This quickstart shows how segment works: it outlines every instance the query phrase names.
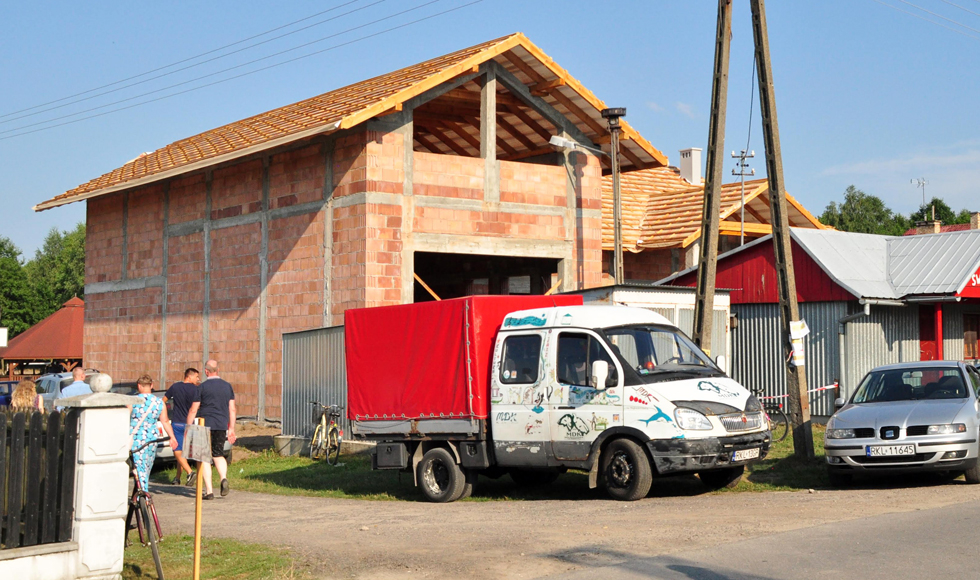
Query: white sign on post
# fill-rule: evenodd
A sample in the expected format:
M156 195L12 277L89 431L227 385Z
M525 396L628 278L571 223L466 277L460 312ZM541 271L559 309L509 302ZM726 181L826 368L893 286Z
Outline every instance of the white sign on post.
M211 462L210 430L202 425L187 425L185 429L185 435L183 447L186 458L190 461L195 461L203 463Z

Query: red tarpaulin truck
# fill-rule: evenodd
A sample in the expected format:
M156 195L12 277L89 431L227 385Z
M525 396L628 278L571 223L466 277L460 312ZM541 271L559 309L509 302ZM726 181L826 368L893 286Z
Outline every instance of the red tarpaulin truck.
M453 501L470 494L478 474L496 477L507 473L520 484L547 483L569 468L589 471L592 487L600 483L614 498L630 500L645 496L655 474L695 470L710 487L737 483L746 463L765 456L770 440L767 422L757 399L736 383L665 318L646 310L619 306L583 306L581 296L480 296L416 304L348 310L345 315L348 412L354 438L378 442L373 461L374 468L411 470L424 494L432 501Z

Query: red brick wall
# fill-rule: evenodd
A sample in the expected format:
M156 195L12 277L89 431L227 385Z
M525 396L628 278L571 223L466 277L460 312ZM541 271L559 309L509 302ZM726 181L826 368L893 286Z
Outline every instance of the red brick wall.
M323 196L325 166L320 146L311 146L272 156L269 171L270 184L269 207L273 209L320 200Z
M234 165L214 171L212 177L211 216L212 220L259 212L262 210L262 187L263 165L262 160L258 159Z
M95 198L87 201L86 238L86 253L85 284L101 282L120 280L122 276L123 222L124 193Z
M195 233L188 235L170 238L168 245L168 270L166 342L167 346L165 373L167 384L181 380L184 369L191 367L203 372L203 313L205 292L204 281L204 233ZM171 199L171 208L175 207Z
M567 175L565 167L515 162L501 161L499 185L500 193L500 201L540 205L566 207L567 203L566 186Z
M625 280L658 280L673 274L672 265L671 249L648 249L639 253L625 252L623 263ZM613 252L606 252L611 256Z
M176 178L170 182L169 194L170 198L169 209L169 223L172 225L205 218L207 186L204 173L186 177Z
M418 152L413 152L413 194L423 196L437 196L466 199L483 200L484 169L484 159Z
M601 166L594 156L579 154L572 156L574 174L578 177L575 188L576 206L584 210L590 210L595 217L581 217L576 226L576 239L574 257L581 287L588 288L602 285L601 211Z
M164 195L162 186L158 185L130 193L128 202L127 249L127 279L157 276L162 275L163 257L163 229Z
M138 290L86 295L84 335L85 352L84 366L98 369L111 375L115 381L134 381L145 372L158 380L161 342L160 323L162 288L149 288Z

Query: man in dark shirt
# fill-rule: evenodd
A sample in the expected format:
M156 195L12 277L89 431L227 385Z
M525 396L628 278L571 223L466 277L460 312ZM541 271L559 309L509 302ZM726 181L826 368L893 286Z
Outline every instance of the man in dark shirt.
M217 360L208 360L205 366L206 380L199 386L198 397L188 411L187 423L191 425L198 415L205 420L205 425L210 430L212 462L220 475L220 496L226 496L231 491L227 478L227 464L224 454L224 444L226 440L233 445L236 440L235 429L236 414L234 390L230 384L219 377ZM205 463L201 465L206 489L204 499L213 499L213 488L211 480L211 464Z
M172 405L170 416L176 440L173 450L179 466L178 472L171 484L180 485L182 473L187 473L188 482L191 481L192 470L187 460L183 457L182 448L187 417L191 406L197 398L198 385L200 381L200 374L198 370L193 368L187 368L184 373L183 381L175 383L169 387L164 396L164 402Z

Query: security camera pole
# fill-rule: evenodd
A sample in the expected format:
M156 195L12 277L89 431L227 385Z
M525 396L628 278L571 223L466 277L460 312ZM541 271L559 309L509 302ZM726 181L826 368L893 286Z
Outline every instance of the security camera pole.
M614 227L614 278L616 286L624 283L622 237L621 214L620 168L619 159L619 144L620 118L626 115L626 108L608 108L601 111L601 116L607 120L611 137L610 146L613 183Z

